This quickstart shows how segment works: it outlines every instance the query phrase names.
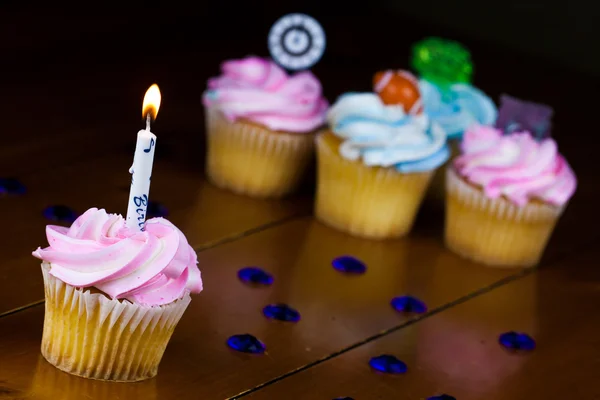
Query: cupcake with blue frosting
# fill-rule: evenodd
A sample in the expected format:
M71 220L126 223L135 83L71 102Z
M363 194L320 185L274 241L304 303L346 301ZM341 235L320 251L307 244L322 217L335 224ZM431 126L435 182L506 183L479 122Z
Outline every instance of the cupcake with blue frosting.
M491 126L496 122L498 111L493 101L483 92L471 84L474 67L468 49L456 41L434 37L430 37L418 42L413 46L412 63L413 67L418 73L420 77L419 86L423 103L424 111L433 120L440 124L446 131L452 148L458 153L457 143L468 128L474 125Z
M326 224L356 236L378 239L401 237L411 230L416 214L435 170L446 162L449 157L449 151L446 141L446 133L442 127L422 112L418 84L412 75L405 72L395 72L390 75L386 72L376 75L375 93L349 93L342 95L330 109L327 116L329 130L317 137L318 180L315 211L317 218Z
M498 117L498 110L493 101L482 91L471 84L474 69L470 52L460 43L445 39L433 37L417 42L413 47L412 65L420 77L418 85L421 96L423 111L434 121L443 127L448 136L448 143L451 154L450 159L458 156L460 152L459 148L464 132L472 126L494 126ZM442 169L433 179L428 197L440 204L445 198L445 169Z
M420 79L419 86L422 98L424 111L431 119L439 124L445 129L449 141L460 141L465 131L470 127L474 125L492 126L496 122L498 111L493 101L482 91L468 84L460 83L455 83L444 89L425 79Z

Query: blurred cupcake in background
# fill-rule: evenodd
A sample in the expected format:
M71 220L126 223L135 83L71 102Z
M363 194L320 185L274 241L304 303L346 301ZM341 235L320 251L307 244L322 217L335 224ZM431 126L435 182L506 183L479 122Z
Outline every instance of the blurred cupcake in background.
M375 75L374 82L375 92L365 93L349 93L342 95L330 109L327 118L330 129L317 137L318 180L315 212L318 219L326 224L353 235L376 239L399 237L409 232L434 171L448 159L449 153L444 129L423 113L417 80L410 73L403 71L385 71Z
M279 197L289 194L297 188L312 157L314 149L314 134L324 123L328 104L322 95L322 86L313 74L307 71L289 75L272 61L256 57L248 57L243 59L227 61L221 65L221 76L209 80L207 89L203 96L206 112L207 154L206 169L208 177L215 185L238 193L256 197Z
M432 120L440 124L447 132L449 144L453 152L453 156L458 155L459 143L466 129L475 124L491 126L496 122L497 110L492 100L480 90L470 85L461 83L452 84L445 90L422 78L419 82L419 87L423 100L424 111Z
M496 121L498 114L495 104L485 93L471 85L473 70L470 52L458 42L437 38L428 38L417 43L413 46L412 65L420 76L419 87L423 101L424 110L430 118L438 123L446 130L451 147L458 153L458 144L465 130L474 124L485 125L493 125Z
M549 138L537 142L529 132L517 132L506 134L497 128L481 126L473 126L466 131L462 144L462 155L455 159L452 166L447 169L447 194L445 239L447 247L463 256L492 266L525 267L535 266L539 261L556 223L575 191L577 184L576 178L568 163L558 152L556 141Z
M420 77L419 88L422 98L424 111L431 119L441 125L447 133L449 146L452 159L459 154L459 145L465 130L474 124L488 126L493 126L499 115L495 104L483 91L471 85L473 66L469 51L459 43L453 41L437 38L428 38L416 43L413 47L412 63L413 67ZM436 198L443 199L445 185L444 170L440 170L436 175L432 184L432 195Z

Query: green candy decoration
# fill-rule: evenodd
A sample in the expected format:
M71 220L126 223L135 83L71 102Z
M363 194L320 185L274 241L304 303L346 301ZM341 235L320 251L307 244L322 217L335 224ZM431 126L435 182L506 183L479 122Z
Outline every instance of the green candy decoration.
M464 46L457 42L435 37L430 37L415 43L413 47L412 67L417 71L420 77L443 88L455 83L471 83L473 71L473 66L470 53Z

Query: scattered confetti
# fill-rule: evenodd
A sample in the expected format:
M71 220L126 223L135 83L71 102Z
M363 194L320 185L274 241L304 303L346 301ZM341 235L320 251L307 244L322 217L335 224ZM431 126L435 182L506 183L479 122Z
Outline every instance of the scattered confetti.
M272 284L274 280L272 275L265 271L257 267L246 267L238 270L238 277L242 282L253 285L261 285L268 286Z
M296 310L284 304L271 304L273 305L268 305L263 309L263 313L267 318L281 321L290 322L298 322L300 319L300 313Z
M346 255L335 258L332 262L332 266L338 271L349 274L363 274L366 270L366 266L363 262L356 258L351 256Z
M227 345L232 349L241 352L255 354L260 354L264 353L266 348L265 345L252 335L248 334L242 334L231 336L227 341Z
M525 333L511 331L501 334L499 338L499 343L504 347L509 350L522 351L530 351L534 349L536 345L534 339Z
M391 299L391 305L396 311L406 313L412 313L421 314L427 312L427 307L425 303L417 298L410 296L401 296Z
M394 374L402 374L407 372L407 365L396 357L392 355L381 355L373 358L369 362L370 366L377 371L385 373Z

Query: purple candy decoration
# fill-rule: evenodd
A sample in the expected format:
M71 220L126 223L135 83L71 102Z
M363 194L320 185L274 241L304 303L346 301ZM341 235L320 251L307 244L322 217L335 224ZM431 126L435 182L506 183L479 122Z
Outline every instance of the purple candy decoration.
M551 136L552 121L551 120L554 112L553 108L547 105L521 100L505 94L500 96L500 107L496 126L507 134L517 132L529 131L536 139L541 140Z

